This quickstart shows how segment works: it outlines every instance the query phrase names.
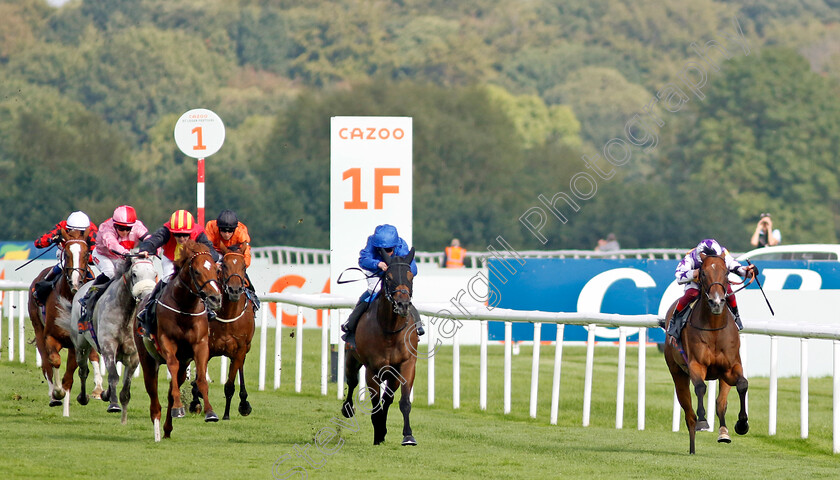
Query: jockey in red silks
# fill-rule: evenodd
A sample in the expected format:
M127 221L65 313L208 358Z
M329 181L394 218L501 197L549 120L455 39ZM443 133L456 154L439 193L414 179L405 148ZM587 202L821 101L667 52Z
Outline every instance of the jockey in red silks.
M138 247L139 253L145 253L152 256L161 248L161 262L163 273L161 281L157 283L145 308L138 316L142 328L148 333L145 322L149 312L157 300L162 289L172 276L176 274L174 261L180 257L182 246L186 241L191 239L208 247L214 262L218 262L221 257L207 237L201 225L195 222L194 218L188 210L178 210L172 214L169 221L156 231L141 242ZM211 317L215 314L210 309L207 314Z
M713 239L704 239L694 248L687 253L677 267L675 275L678 283L685 285L684 296L677 302L667 334L677 339L688 317L689 308L686 308L700 295L699 276L699 269L702 264L701 253L723 257L728 271L737 274L743 278L751 274L755 274L757 270L755 266L743 266L730 255L728 251ZM731 286L727 284L727 303L735 318L736 324L739 330L743 329L735 297L732 293Z
M42 281L38 282L35 287L35 294L36 300L41 301L42 295L46 294L52 287L52 282L62 269L62 264L65 241L60 234L61 230L66 230L89 231L86 240L90 251L92 251L96 241L97 228L95 224L91 223L88 216L84 212L76 211L70 214L67 219L60 222L52 229L34 241L34 245L38 248L46 248L54 244L58 245L56 252L57 263Z

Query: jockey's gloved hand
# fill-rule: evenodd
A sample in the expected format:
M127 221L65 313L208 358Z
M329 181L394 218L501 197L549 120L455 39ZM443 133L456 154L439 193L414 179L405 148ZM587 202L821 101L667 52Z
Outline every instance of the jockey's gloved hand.
M56 244L60 243L61 238L60 234L56 234L51 237L50 242Z
M749 270L755 278L756 277L757 277L759 273L759 270L756 265L752 264L750 265L749 266Z

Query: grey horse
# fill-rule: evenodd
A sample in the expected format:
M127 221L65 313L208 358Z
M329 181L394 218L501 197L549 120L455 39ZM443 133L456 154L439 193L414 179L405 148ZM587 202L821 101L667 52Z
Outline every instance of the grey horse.
M76 350L77 358L86 358L92 348L97 350L104 360L108 375L108 387L100 398L108 403L107 412L122 412L121 424L127 424L127 405L130 399L130 388L132 377L139 364L139 360L133 336L134 312L138 301L154 289L158 276L152 260L144 258L129 257L127 261L122 262L118 267L113 280L96 303L91 318L95 339L90 331L78 333L78 323L81 317L81 307L79 302L90 288L92 281L87 283L81 287L74 297L70 313L65 320L66 308L60 318L69 323L71 334ZM123 386L117 403L117 383L119 379L116 363L118 360L126 367L123 373ZM81 386L80 399L85 396L85 384L88 373L87 365L78 369Z

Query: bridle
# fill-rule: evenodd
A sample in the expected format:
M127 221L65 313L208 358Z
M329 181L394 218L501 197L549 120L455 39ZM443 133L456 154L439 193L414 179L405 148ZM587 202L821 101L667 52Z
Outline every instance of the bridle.
M225 293L232 294L228 288L228 281L232 278L238 277L241 281L243 287L246 287L248 282L243 276L237 273L233 273L229 275L224 276L227 270L223 260L222 263L222 270L223 276L221 280L224 287ZM234 255L242 258L244 266L244 261L245 257L242 253L229 252L224 255L223 259L226 257L229 255Z
M701 266L699 276L701 291L706 297L707 300L711 301L710 292L712 287L716 285L720 285L724 292L724 302L731 295L735 293L727 293L726 283L720 282L712 282L708 284L706 282L706 276L705 271ZM710 328L698 327L691 321L691 317L689 317L689 323L694 329L705 331L718 331L727 327L729 323L725 323L721 326L716 328ZM707 257L719 258L719 259L723 257L716 255L707 255ZM728 278L724 277L726 282L728 283Z
M86 239L66 239L63 249L63 263L62 267L63 271L63 275L68 285L72 285L71 277L73 272L78 271L82 282L83 282L87 274L87 259L85 258L89 253L89 247ZM84 262L85 268L77 267L67 266L67 257L68 247L75 244L84 245L86 251L80 254L80 265Z
M207 294L204 290L204 288L208 284L218 280L213 278L212 278L202 283L201 284L197 278L196 270L193 266L193 260L200 256L208 256L211 264L213 263L211 254L207 252L199 252L192 255L187 262L184 263L184 267L189 269L189 284L183 281L180 274L176 277L179 282L186 287L191 294L198 297L202 300L206 300Z
M392 287L390 280L388 282L387 271L383 276L382 289L386 298L391 303L395 305L393 295L397 293L402 293L408 295L410 299L413 294L413 286L411 282L407 282L409 286L409 289ZM395 265L402 265L410 268L410 264L403 262L392 262L388 268L390 268Z

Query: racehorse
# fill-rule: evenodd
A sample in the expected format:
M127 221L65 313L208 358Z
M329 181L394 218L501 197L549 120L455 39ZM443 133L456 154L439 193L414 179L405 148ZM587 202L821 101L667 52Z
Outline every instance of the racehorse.
M205 422L218 422L218 417L213 411L209 401L206 376L207 364L209 358L207 309L219 310L221 299L217 276L217 267L206 246L188 239L182 246L183 254L175 260L176 272L162 289L160 297L152 308L157 320L155 326L149 321L150 347L145 344L143 336L135 329L135 340L143 373L146 390L150 398L150 417L154 426L155 442L160 441L160 425L161 407L158 396L158 375L160 364L166 364L171 376L166 419L164 426L164 438L169 438L172 430L172 419L185 417L185 409L181 401L180 388L186 378L186 371L191 359L195 360L198 386L206 408ZM149 300L148 296L137 307L139 312Z
M705 380L719 380L719 391L716 403L716 411L720 424L718 442L727 443L731 441L725 421L725 414L727 407L727 397L731 387L735 386L740 398L740 409L735 427L736 434L745 435L749 429L746 401L748 382L743 373L739 351L740 345L739 332L732 315L726 304L728 282L728 273L724 259L718 256L701 254L701 265L699 275L701 294L697 305L690 314L681 334L681 341L685 357L671 341L667 342L663 353L674 382L678 400L684 412L690 440L690 454L695 454L695 431L709 428L704 403L706 388ZM698 403L697 415L693 410L689 382L693 384ZM672 317L676 303L669 308L668 317Z
M139 359L133 336L133 312L138 301L153 290L157 279L157 273L151 260L135 256L130 255L120 263L111 282L95 305L91 317L92 329L78 334L78 328L71 328L71 334L76 350L81 388L80 395L84 396L88 369L82 361L93 349L103 356L108 375L108 388L101 396L102 400L110 403L106 410L113 413L122 412L121 424L127 424L127 406L130 400L130 387L133 375L139 364ZM88 282L79 289L74 298L72 309L66 308L61 318L67 318L66 324L72 327L78 325L81 315L81 306L79 300L85 296L93 282ZM116 365L119 360L126 367L123 376L123 387L117 404L117 385L119 378Z
M49 387L50 406L59 406L72 387L74 373L78 365L74 346L70 334L77 326L65 327L58 324L60 299L69 302L85 280L88 273L89 246L86 240L89 231L67 230L62 228L59 233L64 243L62 258L62 271L54 286L43 305L39 304L35 297L36 284L44 279L53 267L46 268L34 279L30 287L28 308L30 318L35 334L35 339L42 361L42 371ZM91 352L89 357L94 366L95 380L95 387L91 395L97 398L102 391L102 379L99 363L99 355L95 352ZM66 371L60 383L58 378L61 361L60 353L62 348L68 349ZM88 403L88 396L80 394L77 400L83 405ZM64 415L69 415L69 402L65 402Z
M400 384L401 396L399 404L404 422L402 445L417 445L410 426L409 416L411 411L410 394L414 380L418 337L413 316L418 314L411 304L413 288L410 266L416 251L412 248L407 256L402 257L385 255L383 261L389 266L383 275L381 290L359 320L355 335L356 348L349 351L345 358L345 372L348 388L347 396L343 404L342 413L347 419L354 415L352 394L359 381L359 370L363 364L366 368L366 386L372 402L371 420L374 428L374 446L384 442L387 431L386 427L388 410L394 398L396 385ZM379 392L383 382L385 386L384 395Z
M231 359L227 381L224 387L226 402L223 420L229 420L230 407L235 388L235 379L238 371L240 379L240 395L239 413L243 416L249 415L252 409L247 399L247 393L244 380L244 364L246 355L249 351L255 330L255 307L244 292L247 285L245 258L237 249L229 249L222 244L220 249L223 256L220 274L223 288L222 304L217 317L209 322L209 346L210 358L224 355ZM193 399L190 405L190 412L200 413L202 408L198 396L197 382L193 382Z

